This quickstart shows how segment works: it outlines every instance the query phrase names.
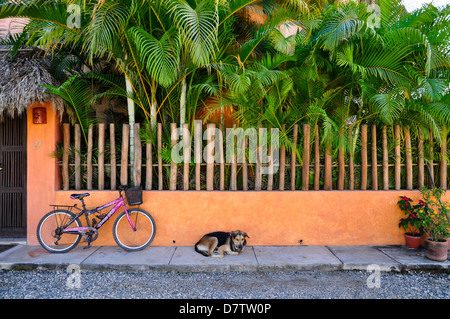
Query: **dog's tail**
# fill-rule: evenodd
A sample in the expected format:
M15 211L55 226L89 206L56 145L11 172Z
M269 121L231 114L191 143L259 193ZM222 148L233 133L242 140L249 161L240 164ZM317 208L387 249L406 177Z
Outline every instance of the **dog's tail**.
M209 257L209 255L207 251L200 250L198 249L198 245L200 242L200 241L196 243L195 246L195 251L206 257Z

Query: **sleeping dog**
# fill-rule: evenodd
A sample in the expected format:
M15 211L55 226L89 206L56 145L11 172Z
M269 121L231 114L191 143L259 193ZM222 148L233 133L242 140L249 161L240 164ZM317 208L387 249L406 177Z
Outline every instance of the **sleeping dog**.
M195 245L195 251L207 257L218 257L222 258L225 254L234 255L239 255L243 250L246 245L246 238L250 237L244 232L238 230L237 231L227 232L215 232L204 235Z

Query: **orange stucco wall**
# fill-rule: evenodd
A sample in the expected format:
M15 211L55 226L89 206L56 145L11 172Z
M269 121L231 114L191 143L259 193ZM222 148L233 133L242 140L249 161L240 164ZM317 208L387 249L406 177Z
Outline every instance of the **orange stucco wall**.
M345 191L223 191L144 191L144 204L140 207L151 213L155 220L157 229L156 236L152 245L192 245L205 233L218 230L231 230L240 229L248 232L250 245L298 245L301 239L303 245L367 245L404 244L403 231L397 228L401 213L396 204L400 195L406 195L416 200L420 198L420 191L350 191ZM35 232L36 227L41 217L50 210L49 204L72 205L80 201L70 199L70 194L77 191L61 191L57 163L50 155L55 150L60 134L59 122L50 105L46 103L48 124L32 124L31 110L28 117L28 245L38 244ZM94 208L114 199L118 196L118 191L90 191L91 195L85 199L88 208ZM114 216L100 229L100 236L92 245L116 245L111 235Z
M275 192L187 191L145 191L144 196L144 204L140 207L151 213L155 220L157 229L155 240L152 245L177 245L181 246L192 245L204 234L212 231L242 229L250 235L249 243L253 245L298 245L301 239L303 245L377 245L404 244L403 232L398 228L398 222L401 217L401 213L396 204L399 195L405 195L417 200L420 196L419 191L317 191ZM90 191L91 195L85 199L87 206L93 208L101 205L117 197L117 191ZM95 245L115 245L112 235L113 216L101 229ZM54 200L61 204L71 205L78 202L69 198L74 191L56 191ZM29 217L34 220L28 224L35 224L48 209ZM30 232L29 244L37 244L34 233Z
M59 117L55 114L50 101L43 103L36 103L29 106L27 114L27 239L33 243L36 236L36 228L42 212L49 211L49 204L55 202L55 190L59 188L59 171L56 159L51 156L56 149L57 143L61 137ZM47 124L33 124L33 114L32 109L36 107L46 107L47 113Z

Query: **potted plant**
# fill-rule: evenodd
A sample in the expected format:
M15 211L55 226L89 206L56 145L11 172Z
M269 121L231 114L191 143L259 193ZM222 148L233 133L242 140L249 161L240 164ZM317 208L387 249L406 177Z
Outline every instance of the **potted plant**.
M417 211L423 209L424 202L420 200L418 205L412 205L413 200L405 196L401 196L399 201L397 203L400 208L406 217L401 219L399 223L399 227L405 231L405 240L407 247L412 248L419 248L422 235L424 234L424 230L421 219L419 216Z
M445 191L439 188L434 188L430 190L426 188L421 190L424 204L423 209L418 211L418 215L422 219L424 230L428 236L425 242L425 256L432 260L439 261L443 261L447 260L448 254L448 246L447 239L450 235L449 230L450 224L448 216L450 212L450 204L447 202L443 202L441 199Z

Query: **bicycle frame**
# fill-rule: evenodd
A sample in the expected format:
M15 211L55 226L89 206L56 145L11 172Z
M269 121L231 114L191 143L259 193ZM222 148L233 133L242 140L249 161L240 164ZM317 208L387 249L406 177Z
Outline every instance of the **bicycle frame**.
M100 207L98 207L92 210L88 210L84 209L68 222L63 228L63 233L78 234L87 231L92 228L89 221L88 216L92 214L101 211L102 209L115 205L104 218L97 224L93 227L97 230L100 229L105 222L116 212L117 212L120 207L124 207L124 210L127 216L128 221L132 229L137 230L133 224L130 219L123 197L119 197L119 198ZM88 226L69 228L65 228L69 225L75 220L83 215L84 213Z

